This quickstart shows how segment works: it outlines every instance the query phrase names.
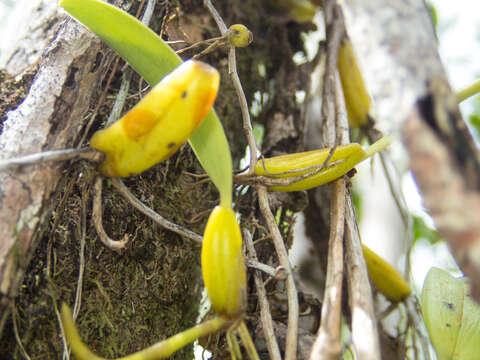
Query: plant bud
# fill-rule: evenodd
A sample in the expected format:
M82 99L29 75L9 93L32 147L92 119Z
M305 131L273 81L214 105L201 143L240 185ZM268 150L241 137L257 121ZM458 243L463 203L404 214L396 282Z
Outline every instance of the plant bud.
M246 305L246 270L242 250L242 240L240 228L236 219L234 211L230 208L219 204L212 212L208 220L204 234L202 249L202 269L205 286L212 305L217 314L229 317L235 317L240 315L245 311Z

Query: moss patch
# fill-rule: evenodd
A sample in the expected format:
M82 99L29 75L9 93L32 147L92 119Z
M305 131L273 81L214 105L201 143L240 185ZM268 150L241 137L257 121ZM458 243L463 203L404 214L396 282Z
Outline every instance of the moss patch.
M0 135L3 131L3 124L9 111L14 110L24 99L33 80L33 78L37 70L36 65L23 73L20 79L17 80L4 70L0 68Z

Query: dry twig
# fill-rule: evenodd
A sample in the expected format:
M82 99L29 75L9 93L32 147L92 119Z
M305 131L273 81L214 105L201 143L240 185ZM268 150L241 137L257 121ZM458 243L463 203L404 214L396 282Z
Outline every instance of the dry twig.
M346 247L346 257L347 279L352 320L351 328L352 334L352 340L358 360L376 360L381 358L380 353L380 347L373 302L372 292L362 248L353 205L350 194L346 197L346 235L345 239Z
M256 259L256 255L254 258L251 254L250 258L246 258L245 260L247 267L257 270L261 271L266 274L274 278L277 274L277 269L274 268L270 266L260 262ZM247 248L248 250L248 246L247 244Z
M243 119L243 127L247 140L250 153L249 169L249 173L253 172L255 166L257 154L256 143L253 133L248 105L237 70L236 63L235 47L230 44L229 51L229 72L238 97ZM218 26L222 35L224 35L228 30L221 16L220 16L210 0L204 0L204 5L207 7Z
M202 236L199 235L177 224L171 222L164 218L153 210L141 202L138 198L134 196L121 180L117 178L113 178L111 181L112 185L137 209L149 217L158 224L163 227L180 235L190 239L198 243L202 243Z
M331 189L332 193L331 202L331 220L326 281L322 309L321 322L317 337L313 346L310 358L312 360L322 359L329 360L339 359L342 349L340 336L343 272L343 241L345 216L345 179L339 179L332 184Z
M79 158L88 160L96 163L100 162L104 155L99 151L89 148L82 148L80 149L66 149L52 150L36 153L0 160L0 171L5 171L5 170L17 167L42 163L52 161L65 161Z
M86 211L89 191L83 191L82 196L81 221L78 225L78 237L80 241L79 266L79 271L75 299L73 310L73 319L76 320L78 316L81 307L82 295L83 279L85 267L85 254L86 232Z
M255 270L253 272L261 314L261 322L269 353L272 360L281 360L280 350L274 333L273 323L271 315L269 303L266 295L266 291L259 271ZM256 252L251 235L247 229L243 229L243 234L245 242L249 255L254 261L258 261Z
M331 187L331 204L330 231L328 253L327 271L320 328L309 359L338 359L342 350L340 335L342 286L343 278L343 241L345 218L345 200L346 192L345 181L343 178L336 181ZM325 1L325 17L327 40L327 53L322 94L322 115L324 123L325 133L324 142L328 145L344 144L348 143L348 132L344 131L346 127L345 120L341 118L340 113L341 101L339 95L338 82L336 76L336 67L340 43L344 35L344 27L342 15L338 8L333 1Z
M298 328L299 306L297 292L293 276L293 272L289 262L288 255L284 242L269 205L266 187L258 186L258 194L260 209L267 223L268 229L272 236L274 245L279 258L280 265L284 267L287 273L286 285L287 289L288 311L288 325L286 345L285 356L285 360L292 360L296 359Z

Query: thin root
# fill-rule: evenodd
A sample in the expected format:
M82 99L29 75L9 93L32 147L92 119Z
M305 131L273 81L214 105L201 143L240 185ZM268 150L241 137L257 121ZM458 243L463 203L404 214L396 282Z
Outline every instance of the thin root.
M103 226L102 219L102 177L97 177L95 181L94 188L94 195L92 217L94 222L95 228L100 239L104 245L110 249L115 251L119 251L123 249L126 245L129 239L128 234L125 234L122 240L114 240L109 237L106 233Z

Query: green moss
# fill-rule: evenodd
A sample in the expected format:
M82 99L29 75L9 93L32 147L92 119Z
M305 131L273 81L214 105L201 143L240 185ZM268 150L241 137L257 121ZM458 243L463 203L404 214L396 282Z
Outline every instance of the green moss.
M33 80L34 75L37 70L37 66L35 66L25 71L20 79L16 80L4 70L0 68L0 135L3 130L3 124L9 111L14 110L24 99Z
M201 292L200 247L192 241L162 229L130 206L116 191L105 182L103 198L104 208L104 227L111 238L118 239L127 233L132 237L126 249L119 254L107 249L99 242L90 218L90 200L85 210L88 214L85 250L85 264L81 308L77 322L82 338L98 354L108 357L125 355L139 350L189 327L195 323ZM17 301L20 335L27 352L37 359L61 358L62 345L53 305L53 299L73 305L78 278L82 203L81 196L90 185L93 178L86 176L76 183L56 227L53 218L50 234L43 239L31 263ZM201 234L205 219L201 217L197 224L184 224L178 211L178 198L192 178L182 172L186 169L198 171L192 152L187 148L165 164L154 169L139 177L127 180L127 184L143 201L166 217ZM184 198L185 208L194 209L192 201L205 208L214 203L217 196L212 185L203 185ZM17 358L22 358L13 339L12 327L7 325L0 347ZM191 359L192 348L187 348L174 354L173 359ZM48 252L51 247L50 277L47 272ZM72 168L72 173L88 173L79 166Z

